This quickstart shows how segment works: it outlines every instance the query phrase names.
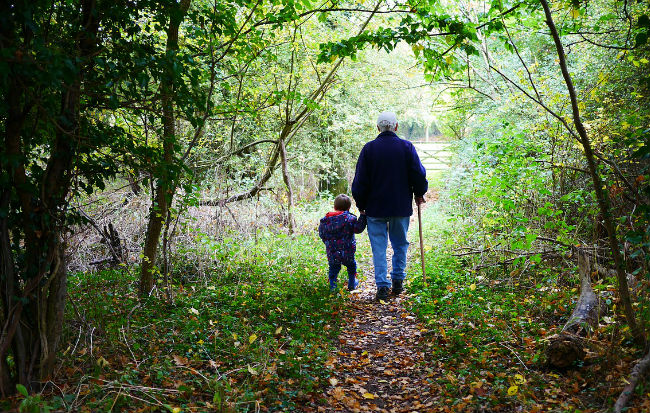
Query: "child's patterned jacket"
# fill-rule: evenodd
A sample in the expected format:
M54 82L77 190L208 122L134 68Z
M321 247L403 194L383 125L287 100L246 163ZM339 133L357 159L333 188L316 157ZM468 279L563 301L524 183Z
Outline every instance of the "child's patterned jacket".
M356 242L354 234L363 232L366 226L366 216L362 214L359 218L347 211L336 211L327 213L320 221L319 230L319 235L325 244L329 263L339 263L344 264L353 261L356 250Z

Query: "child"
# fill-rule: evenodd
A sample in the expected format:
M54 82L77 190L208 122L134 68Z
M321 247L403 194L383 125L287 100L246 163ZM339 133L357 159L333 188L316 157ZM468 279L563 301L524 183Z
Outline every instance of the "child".
M363 232L366 226L366 217L363 211L359 219L354 215L349 212L351 205L351 200L347 195L341 194L335 198L334 205L335 211L327 213L325 217L320 220L319 231L319 235L325 244L329 266L329 276L330 290L333 291L337 288L337 277L342 265L346 266L348 274L348 289L351 291L357 288L359 283L356 277L356 263L355 259L356 245L354 234Z

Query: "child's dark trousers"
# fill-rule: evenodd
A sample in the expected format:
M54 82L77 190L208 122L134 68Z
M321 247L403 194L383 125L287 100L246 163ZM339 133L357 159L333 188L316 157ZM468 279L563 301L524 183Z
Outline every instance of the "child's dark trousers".
M329 262L329 277L330 289L334 291L337 287L337 278L343 264L347 268L348 278L348 290L353 290L358 286L356 279L357 269L357 265L354 259L350 262L341 264L341 263Z

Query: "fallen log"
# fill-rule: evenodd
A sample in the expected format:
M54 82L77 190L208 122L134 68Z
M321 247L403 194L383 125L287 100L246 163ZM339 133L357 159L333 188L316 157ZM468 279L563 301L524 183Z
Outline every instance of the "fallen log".
M584 338L597 327L602 310L601 302L593 290L591 282L592 266L586 254L578 253L578 260L581 288L579 298L575 308L560 334L550 337L550 343L547 349L547 358L550 365L559 368L565 368L577 361L583 360L586 354L584 350Z
M634 390L639 382L647 375L650 368L650 351L648 351L644 357L636 364L632 370L627 384L619 396L614 406L614 413L621 413L632 397Z

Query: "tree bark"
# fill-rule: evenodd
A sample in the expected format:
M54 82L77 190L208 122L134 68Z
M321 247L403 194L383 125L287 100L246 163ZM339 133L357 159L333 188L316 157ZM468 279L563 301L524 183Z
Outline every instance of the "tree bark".
M563 46L553 19L549 5L547 0L540 0L546 16L546 23L549 29L555 45L561 70L569 95L571 103L573 122L578 133L588 165L600 211L603 217L604 225L608 234L609 244L616 268L619 296L625 315L628 324L636 341L641 344L645 343L644 333L637 324L632 306L623 259L620 252L620 248L612 218L609 197L604 188L604 184L598 172L590 140L581 119L575 88L569 73Z
M293 192L288 170L287 158L285 145L283 140L279 141L281 158L283 179L286 186L287 192L287 202L288 220L289 234L293 234L294 232L293 202Z
M614 408L614 413L621 413L632 397L637 384L647 375L650 370L650 351L648 351L644 357L633 368L626 386L615 403Z
M30 139L29 133L24 131L24 121L32 109L26 100L33 97L26 92L30 87L29 79L22 79L19 59L13 62L6 96L9 108L5 121L3 157L7 159L2 166L2 173L9 180L1 195L0 207L14 209L12 230L7 217L0 219L0 254L2 262L2 291L3 323L0 341L0 384L3 395L14 394L16 383L24 384L28 389L36 389L51 377L62 327L66 292L66 270L64 260L64 247L61 236L72 176L71 172L79 138L81 85L86 73L93 67L90 58L96 50L99 20L95 0L85 0L81 2L81 9L76 47L70 58L80 61L79 70L59 88L61 98L57 120L56 134L50 144L49 157L41 180L37 182L26 171L24 149L26 140ZM20 48L29 47L33 33L29 22L22 21L23 27L3 27L2 36L12 46ZM16 10L1 10L9 15L31 10L30 2L14 3ZM10 202L12 192L17 200L16 205ZM9 369L9 357L13 358L13 368ZM11 245L22 245L21 252Z
M581 286L581 291L576 306L567 322L563 328L561 333L555 337L551 338L550 344L547 350L548 361L553 367L564 368L570 366L575 362L584 359L585 355L583 337L588 334L597 327L601 312L601 307L600 302L593 290L591 282L591 277L592 267L586 254L579 252L578 259L578 263Z
M174 104L174 75L169 66L161 82L161 95L163 134L163 162L160 177L155 188L154 197L150 211L141 267L140 288L140 297L147 297L153 289L155 284L155 263L161 232L175 193L175 177L171 176L170 169L173 165L174 153L174 146L176 139ZM190 0L183 0L177 5L173 6L170 10L170 20L167 32L167 39L166 50L168 55L174 54L178 49L178 42L179 28L190 5Z

